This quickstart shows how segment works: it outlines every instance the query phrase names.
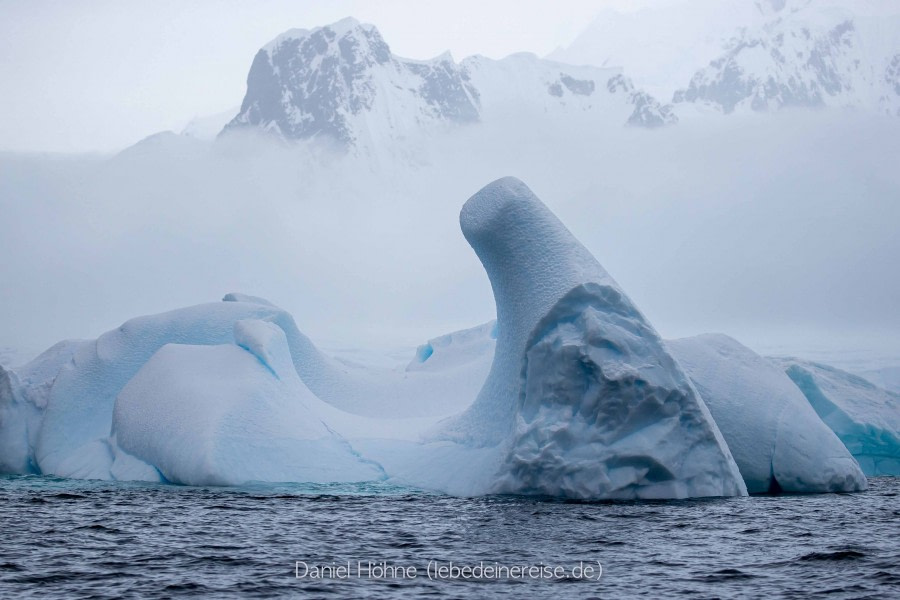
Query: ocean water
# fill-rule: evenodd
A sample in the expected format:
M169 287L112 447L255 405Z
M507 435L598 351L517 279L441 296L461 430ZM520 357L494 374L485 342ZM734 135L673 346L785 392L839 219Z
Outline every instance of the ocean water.
M349 486L260 485L237 488L206 488L66 480L37 477L0 477L0 597L19 598L320 597L324 598L395 597L459 598L722 597L793 597L826 594L831 598L900 597L900 478L871 478L869 492L857 494L789 495L659 502L580 503L510 497L457 498L383 485Z

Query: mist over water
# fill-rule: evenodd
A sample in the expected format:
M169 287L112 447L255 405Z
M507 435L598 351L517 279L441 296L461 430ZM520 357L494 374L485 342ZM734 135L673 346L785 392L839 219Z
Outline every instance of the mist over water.
M900 217L900 125L893 119L826 111L683 120L679 125L654 132L614 126L587 131L576 122L541 123L524 130L513 118L450 131L445 135L407 141L400 155L389 148L347 156L321 145L287 144L266 137L234 135L210 143L168 133L152 137L114 156L0 155L0 272L2 345L37 351L62 338L94 337L131 317L218 299L231 290L264 296L293 313L302 331L327 343L385 348L414 345L431 336L493 319L493 302L487 278L459 232L457 214L464 200L492 179L511 174L527 182L630 294L665 337L723 330L758 346L778 346L797 339L808 346L838 340L899 355L895 333L900 331L897 222Z

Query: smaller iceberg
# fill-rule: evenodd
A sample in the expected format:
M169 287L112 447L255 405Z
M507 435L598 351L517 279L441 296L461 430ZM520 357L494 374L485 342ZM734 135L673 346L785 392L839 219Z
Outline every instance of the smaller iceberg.
M62 368L72 361L73 356L89 342L81 340L65 340L56 344L26 364L13 371L0 366L0 473L27 474L38 474L42 472L34 456L34 451L51 393L52 386Z
M730 337L719 334L709 334L666 342L668 346L699 390L730 448L749 491L753 493L777 492L808 493L861 491L867 489L867 481L857 463L838 438L822 421L790 379L775 365Z
M900 476L900 395L878 387L863 378L829 366L792 358L773 358L802 392L819 417L840 439L859 463L864 473L870 476Z

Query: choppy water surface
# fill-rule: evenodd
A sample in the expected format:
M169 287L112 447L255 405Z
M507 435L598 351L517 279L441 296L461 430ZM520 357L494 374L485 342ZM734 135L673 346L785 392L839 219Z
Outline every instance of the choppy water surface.
M900 587L900 479L872 479L867 493L628 503L571 503L504 497L461 499L389 487L267 486L221 489L58 480L34 477L0 478L0 597L170 597L190 594L223 597L307 596L344 598L369 597L544 597L565 598L686 595L732 597L829 593L831 597L898 597ZM532 579L430 580L426 570L433 559L437 564L563 567L567 578ZM304 561L309 567L351 564L351 576L343 579L297 579L296 561ZM416 578L359 576L357 561L383 563L394 569L416 567ZM572 578L572 569L582 563L602 563L601 578Z

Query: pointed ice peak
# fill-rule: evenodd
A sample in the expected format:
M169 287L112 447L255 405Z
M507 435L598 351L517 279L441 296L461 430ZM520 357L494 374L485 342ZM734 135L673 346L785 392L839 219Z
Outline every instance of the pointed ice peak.
M292 28L280 34L263 46L262 50L265 50L271 54L271 51L279 46L284 41L292 39L300 39L308 37L312 31L300 28Z
M380 33L374 25L369 23L363 23L352 17L346 17L334 23L312 30L327 29L334 32L337 37L342 37L350 33L356 33L358 32L370 34L374 33L380 37Z
M430 66L447 63L454 65L457 64L450 51L448 50L438 55L428 59L413 59L394 55L395 58L405 64L410 65L421 65Z
M450 51L447 50L427 62L435 62L433 63L442 62L447 62L455 64L455 61Z
M348 16L328 26L327 27L333 30L339 35L347 32L362 24L354 17ZM364 25L369 28L373 28L374 26L368 24Z
M317 36L326 43L330 43L348 36L358 38L379 40L380 44L385 44L379 31L373 24L363 23L352 17L347 17L329 25L315 27L311 29L293 28L283 32L262 48L271 55L283 43L292 40L303 40Z

